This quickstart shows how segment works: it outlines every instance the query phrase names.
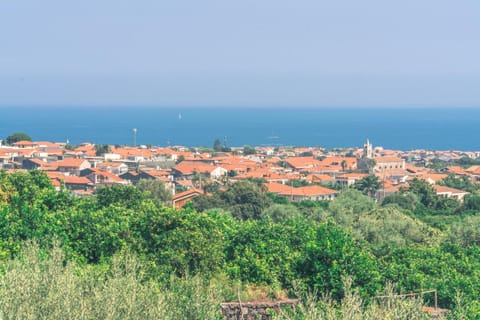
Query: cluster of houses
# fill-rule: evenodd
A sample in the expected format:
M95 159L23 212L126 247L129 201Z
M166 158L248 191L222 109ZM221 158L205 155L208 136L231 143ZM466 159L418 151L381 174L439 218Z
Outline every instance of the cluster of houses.
M363 148L327 151L320 148L293 148L255 147L256 154L242 155L242 148L233 148L232 152L200 152L184 147L148 147L109 146L109 151L100 153L94 144L86 143L74 148L63 143L20 141L10 146L0 146L0 169L13 170L44 170L57 189L65 188L77 195L82 196L91 194L100 186L126 185L135 184L142 179L153 179L162 181L173 194L173 205L180 208L190 199L201 194L208 184L215 183L221 186L232 182L249 179L261 179L265 181L268 191L284 196L293 201L310 200L333 200L339 192L333 185L347 187L370 174L376 175L381 183L381 189L376 192L377 199L399 191L403 187L407 187L410 180L416 178L423 179L431 183L440 196L456 198L461 201L467 192L439 185L437 184L448 175L465 176L475 182L480 182L480 165L466 169L456 166L447 167L445 172L439 173L418 164L419 151L407 152L373 148L368 139ZM299 187L292 187L291 181L299 181ZM480 155L476 153L461 156L475 157Z

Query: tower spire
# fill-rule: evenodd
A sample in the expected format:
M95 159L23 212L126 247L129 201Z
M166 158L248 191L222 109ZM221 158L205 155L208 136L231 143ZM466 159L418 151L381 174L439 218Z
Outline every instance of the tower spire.
M372 158L373 156L373 150L371 142L370 144L368 137L364 146L364 152L363 154L364 158Z

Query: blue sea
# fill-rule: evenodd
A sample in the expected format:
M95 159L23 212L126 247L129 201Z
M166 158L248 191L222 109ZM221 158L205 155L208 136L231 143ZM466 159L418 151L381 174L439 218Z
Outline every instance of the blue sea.
M470 108L395 108L237 108L198 108L106 107L99 108L89 107L2 107L0 111L0 137L5 137L14 132L27 132L35 141L44 141L69 142L75 145L84 142L133 145L133 129L137 128L137 144L148 144L162 146L182 145L187 146L212 146L215 139L225 140L228 146L256 145L287 146L322 146L328 148L361 146L368 137L373 145L391 149L407 150L419 148L439 150L480 150L480 109Z

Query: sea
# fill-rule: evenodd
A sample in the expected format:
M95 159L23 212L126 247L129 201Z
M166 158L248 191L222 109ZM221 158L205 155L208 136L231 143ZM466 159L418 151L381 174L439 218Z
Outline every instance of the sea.
M170 107L3 107L0 110L0 138L15 132L24 132L30 135L34 141L45 141L66 142L77 144L88 142L100 144L137 145L172 146L200 146L211 147L216 139L230 147L255 146L301 146L324 147L330 149L362 146L367 138L375 146L381 146L387 149L406 150L418 149L480 151L480 108L299 108L268 108Z

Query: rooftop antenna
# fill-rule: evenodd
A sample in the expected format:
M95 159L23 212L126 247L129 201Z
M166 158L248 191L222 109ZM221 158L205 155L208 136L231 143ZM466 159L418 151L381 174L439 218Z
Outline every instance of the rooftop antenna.
M134 128L133 131L133 146L136 147L136 140L137 132L137 128Z

